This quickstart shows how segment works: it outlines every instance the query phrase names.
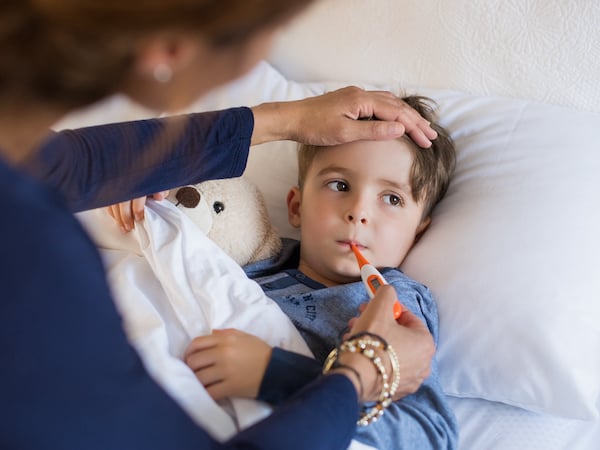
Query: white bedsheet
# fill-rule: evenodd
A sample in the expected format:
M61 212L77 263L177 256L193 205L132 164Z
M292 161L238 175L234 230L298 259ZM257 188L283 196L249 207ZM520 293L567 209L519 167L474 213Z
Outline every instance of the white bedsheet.
M600 420L577 420L536 413L508 405L480 399L449 397L449 402L455 413L458 421L460 430L459 439L459 450L517 450L596 450L600 448Z
M106 212L99 210L82 213L78 216L96 240L107 269L108 279L119 309L123 316L126 333L153 377L177 400L193 419L219 440L224 440L269 413L270 407L257 401L234 399L231 403L220 405L214 402L181 358L191 339L220 328L237 328L258 336L270 344L308 355L310 351L292 323L273 301L266 297L258 285L247 278L242 269L171 203L149 201L145 213L146 219L130 234L122 235Z
M239 398L218 404L211 398L192 372L180 359L192 337L208 334L214 329L235 328L255 335L272 345L310 356L310 350L292 323L275 302L266 297L259 285L248 278L238 264L214 243L186 216L169 201L157 202L149 200L145 210L145 220L137 225L132 233L122 234L107 213L101 209L83 212L77 215L100 249L117 306L123 316L125 330L130 341L140 355L148 371L194 420L216 439L223 441L269 414L271 410L269 406L258 401ZM375 450L371 447L353 440L348 450Z

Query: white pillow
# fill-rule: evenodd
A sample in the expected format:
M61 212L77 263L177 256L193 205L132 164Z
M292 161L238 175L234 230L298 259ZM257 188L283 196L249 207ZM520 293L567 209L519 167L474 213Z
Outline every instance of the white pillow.
M600 114L587 113L526 101L468 96L457 93L426 93L439 101L441 123L452 132L458 151L457 167L447 195L434 211L432 225L401 266L408 275L427 284L436 296L440 315L440 340L438 352L442 385L448 394L464 397L477 397L506 403L535 411L582 419L598 416L600 403L600 214L597 204L600 191L600 141L594 137L600 129Z
M572 418L590 418L599 416L600 396L600 213L597 202L600 191L600 115L519 100L473 96L455 91L418 91L437 100L442 124L449 129L456 142L458 154L456 171L445 199L434 210L432 225L402 265L407 274L429 286L437 299L440 317L440 341L438 351L442 385L449 395L481 398ZM296 231L288 225L284 198L290 186L296 182L295 144L288 141L253 147L246 173L264 191L272 219L283 235L297 237ZM289 81L265 62L246 77L194 105L196 110L255 104L263 101L293 99L316 94L347 83L324 83L302 84Z

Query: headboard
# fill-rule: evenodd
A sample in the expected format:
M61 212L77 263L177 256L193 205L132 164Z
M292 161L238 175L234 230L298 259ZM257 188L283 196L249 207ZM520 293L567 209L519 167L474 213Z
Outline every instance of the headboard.
M287 77L299 81L350 80L369 83L459 90L475 94L501 96L534 100L600 113L600 3L594 0L323 0L317 2L283 32L269 61Z

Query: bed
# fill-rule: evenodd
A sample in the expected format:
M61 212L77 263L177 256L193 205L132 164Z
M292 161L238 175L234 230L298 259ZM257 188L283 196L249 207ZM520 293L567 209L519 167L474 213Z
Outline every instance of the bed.
M437 300L440 316L438 356L442 383L460 424L460 449L586 449L600 449L600 211L597 198L600 191L600 82L600 4L595 0L324 0L314 5L280 34L270 57L247 75L194 104L190 110L204 110L314 95L349 84L426 95L436 100L441 123L450 130L458 150L457 168L446 197L434 210L432 225L402 265L404 272L430 286ZM263 190L272 220L282 236L296 237L287 223L284 196L295 179L295 145L287 141L253 147L246 174ZM118 97L66 118L57 128L145 117L151 114Z

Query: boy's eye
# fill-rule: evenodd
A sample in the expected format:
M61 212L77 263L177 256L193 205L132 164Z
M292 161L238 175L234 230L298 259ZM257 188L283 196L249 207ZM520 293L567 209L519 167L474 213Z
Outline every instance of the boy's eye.
M401 197L394 194L387 194L383 196L383 198L384 202L392 206L404 206L404 203L402 198Z
M327 183L327 186L331 189L335 191L348 191L348 186L345 182L337 180Z

